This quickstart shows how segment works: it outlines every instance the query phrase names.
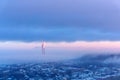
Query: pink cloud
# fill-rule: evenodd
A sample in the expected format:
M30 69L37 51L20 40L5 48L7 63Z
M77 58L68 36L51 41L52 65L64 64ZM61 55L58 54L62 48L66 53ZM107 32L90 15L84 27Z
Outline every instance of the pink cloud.
M46 49L51 50L66 50L75 51L90 52L120 52L120 41L95 41L91 42L83 41L77 41L75 42L47 42L45 43ZM3 49L28 49L26 50L32 49L36 49L34 48L38 49L41 49L41 42L26 43L22 42L0 42L0 48Z

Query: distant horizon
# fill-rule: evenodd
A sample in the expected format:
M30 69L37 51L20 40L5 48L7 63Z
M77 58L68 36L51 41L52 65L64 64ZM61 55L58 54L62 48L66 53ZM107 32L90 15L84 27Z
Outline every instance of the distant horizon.
M29 42L31 43L23 42L18 42L11 41L7 42L0 42L0 61L1 61L0 63L7 63L12 62L10 63L21 62L35 62L48 61L46 62L51 61L62 61L66 60L73 59L86 55L100 55L113 54L115 55L120 54L120 42L118 41L119 42L113 41L97 41L93 42L95 41L90 42L84 41L68 42L45 42L45 46L46 52L44 56L42 53L41 46L42 42Z

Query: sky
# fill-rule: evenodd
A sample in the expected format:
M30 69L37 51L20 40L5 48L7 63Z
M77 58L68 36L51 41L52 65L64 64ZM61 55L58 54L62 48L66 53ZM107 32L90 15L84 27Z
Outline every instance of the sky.
M120 25L119 20L120 22L120 7L119 5L120 1L118 0L86 0L60 0L1 0L0 3L0 40L5 41L25 41L27 42L44 40L47 41L79 41L77 40L92 41L111 40L113 41L120 40L119 29L120 31Z
M12 52L13 51L20 50L22 54L25 50L27 50L26 54L31 52L30 56L34 54L32 53L40 53L39 49L41 45L41 41L45 41L47 46L51 47L51 49L49 50L53 50L53 51L47 51L51 53L56 53L62 51L63 51L64 55L69 55L73 53L70 52L71 49L70 44L72 47L73 52L74 54L75 52L77 56L79 51L80 55L82 53L86 53L86 51L91 52L89 53L96 52L105 52L103 51L112 52L116 52L116 53L120 52L119 50L120 46L117 45L120 44L120 1L118 0L0 0L0 49L3 54L5 50L9 50L8 51L7 53L12 49L11 54L16 52ZM70 54L65 54L66 52L67 51L70 51L68 52L66 53L71 53ZM67 46L67 48L63 49L64 46ZM62 46L61 43L65 43ZM98 48L95 51L94 48ZM16 53L16 54L20 55L20 54L20 53ZM58 51L56 52L52 52L54 51ZM22 57L24 54L21 55ZM58 49L55 48L57 47ZM33 50L32 52L30 51Z

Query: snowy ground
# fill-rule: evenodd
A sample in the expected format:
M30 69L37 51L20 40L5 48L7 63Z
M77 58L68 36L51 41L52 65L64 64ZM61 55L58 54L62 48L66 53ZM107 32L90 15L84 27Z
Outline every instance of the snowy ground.
M120 68L119 64L111 62L106 62L112 58L114 59L115 56L113 55L108 55L104 56L99 55L101 56L85 56L81 58L68 61L60 62L52 62L46 63L48 62L39 63L35 63L21 64L1 65L0 68L0 80L120 80ZM118 55L117 56L118 58Z

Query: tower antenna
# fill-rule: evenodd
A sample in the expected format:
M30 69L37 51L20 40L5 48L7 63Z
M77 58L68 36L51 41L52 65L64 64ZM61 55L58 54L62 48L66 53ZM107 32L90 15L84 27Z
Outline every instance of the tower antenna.
M43 41L41 46L42 50L42 54L45 55L45 42Z

